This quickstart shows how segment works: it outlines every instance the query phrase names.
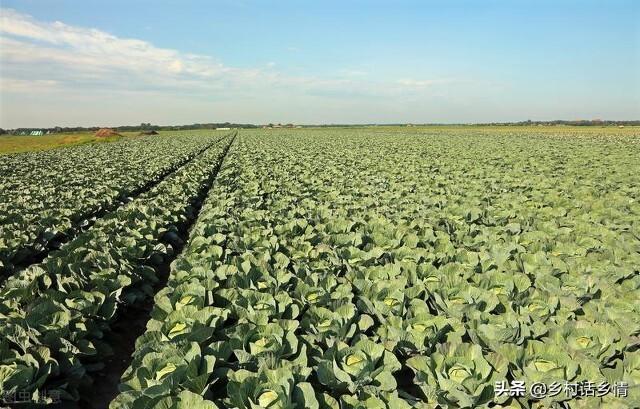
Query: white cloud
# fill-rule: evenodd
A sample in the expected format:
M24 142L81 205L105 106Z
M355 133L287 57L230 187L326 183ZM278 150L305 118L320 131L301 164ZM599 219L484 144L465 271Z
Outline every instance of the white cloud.
M339 73L345 76L350 77L363 77L368 75L369 74L367 71L354 69L344 69L339 71Z
M328 95L344 92L350 94L385 95L398 92L398 86L419 88L445 83L446 80L401 80L396 83L377 83L365 80L366 72L358 70L342 70L339 78L326 78L283 75L275 70L276 62L268 62L265 68L237 68L227 66L209 56L184 53L177 50L157 47L148 42L137 39L121 38L100 30L71 26L61 22L40 22L27 15L8 9L0 9L0 41L2 76L20 78L25 75L30 75L23 80L53 80L75 86L106 86L112 89L128 89L134 81L139 88L146 83L154 87L212 89L245 92L268 89L316 93Z
M450 80L374 80L365 71L344 69L329 77L284 75L273 61L256 68L240 68L228 66L211 56L186 53L173 49L159 47L143 40L119 37L97 29L72 26L59 21L44 22L14 10L0 8L0 103L0 123L1 127L43 125L48 121L59 124L84 118L82 124L91 125L97 112L113 116L116 124L119 118L128 118L137 113L160 113L159 101L174 101L182 107L183 114L176 113L176 118L191 119L190 112L215 112L226 115L219 120L233 120L230 108L261 116L244 118L239 113L234 119L246 122L268 120L292 121L286 117L293 110L307 113L309 122L322 111L331 112L334 108L347 106L378 110L401 109L403 102L428 95L423 90L437 84L446 84ZM105 112L104 96L129 101L126 110L111 108ZM59 109L68 120L58 121ZM349 111L338 110L333 114L348 115ZM167 122L156 119L147 116L146 121ZM295 47L287 47L292 53L300 50Z
M28 91L33 89L37 89L41 92L46 91L52 91L57 90L60 82L53 80L26 80L11 78L0 78L0 85L4 91L11 92L23 92Z
M125 72L138 76L140 80L155 82L160 79L210 80L214 81L223 78L227 80L247 80L255 77L255 71L227 67L207 56L180 53L176 50L160 48L142 40L121 38L97 29L75 27L57 21L52 23L34 21L33 17L8 9L0 9L0 40L3 71L10 70L19 71L19 65L38 64L46 63L63 65L74 73L80 72L91 73Z
M431 87L437 85L450 84L457 81L450 79L424 79L420 80L412 79L401 79L395 82L398 84L405 87L418 88L424 88Z

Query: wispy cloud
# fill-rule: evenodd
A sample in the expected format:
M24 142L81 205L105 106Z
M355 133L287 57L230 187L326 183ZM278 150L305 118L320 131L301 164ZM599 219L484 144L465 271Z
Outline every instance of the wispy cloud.
M3 91L10 92L15 92L19 93L32 90L32 89L37 88L41 92L54 91L59 89L59 82L54 80L24 80L18 79L8 78L1 81Z
M18 72L26 65L32 68L34 64L43 64L49 67L53 65L62 65L72 73L67 80L73 81L75 74L100 74L107 80L106 74L123 72L137 76L139 80L154 82L165 78L171 82L178 80L239 80L246 81L256 77L257 72L253 70L230 68L208 56L181 53L176 50L160 48L142 40L121 38L100 30L71 26L58 21L51 23L35 21L32 17L9 9L1 9L0 14L0 41L3 70Z
M348 69L340 70L329 76L297 76L285 74L279 70L280 64L270 62L254 68L232 67L211 56L187 53L168 48L163 48L139 39L122 38L101 30L69 25L59 21L49 22L37 20L30 16L11 9L0 8L0 94L6 102L8 95L37 98L46 92L66 101L87 101L87 95L120 95L138 105L149 105L144 96L153 95L157 100L188 99L201 104L206 100L211 104L226 102L231 105L243 103L271 107L273 100L280 100L283 105L294 103L300 108L302 101L324 107L336 105L341 98L360 104L372 104L366 100L377 98L391 105L393 99L412 98L433 86L449 84L452 80L430 79L375 80L364 70ZM7 109L5 104L0 117L3 122L12 122L10 117L18 115L20 107L12 106ZM292 53L300 50L295 47L287 47Z
M60 22L40 22L27 15L8 9L0 9L0 43L3 78L24 81L31 80L36 91L41 84L37 81L55 81L60 84L105 86L128 89L135 82L139 88L143 83L154 87L212 89L233 89L248 91L254 89L292 87L302 92L338 94L343 90L349 93L386 93L398 91L396 86L420 88L447 83L451 80L417 80L405 79L389 83L373 83L365 79L367 73L361 70L342 70L339 77L326 78L283 75L275 70L276 62L269 62L262 68L238 68L228 66L210 56L185 53L172 49L158 47L148 42L137 39L121 38L101 30L73 26Z
M343 75L349 77L363 77L368 75L369 74L367 71L354 69L345 69L338 71Z
M395 82L403 87L418 88L425 88L432 87L438 85L451 84L459 81L452 79L401 79Z

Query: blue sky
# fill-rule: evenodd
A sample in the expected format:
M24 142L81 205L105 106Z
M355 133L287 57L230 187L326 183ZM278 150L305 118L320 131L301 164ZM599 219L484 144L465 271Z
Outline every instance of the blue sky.
M319 123L450 122L476 122L533 119L640 119L640 1L327 1L319 2L297 1L25 1L3 0L0 30L0 126L111 125L151 122L161 124L226 121L259 123L274 122Z

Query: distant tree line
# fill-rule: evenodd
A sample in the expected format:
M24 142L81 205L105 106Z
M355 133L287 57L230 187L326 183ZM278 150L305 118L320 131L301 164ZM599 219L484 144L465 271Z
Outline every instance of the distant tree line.
M253 124L242 124L226 122L222 123L200 123L185 125L153 125L150 123L142 123L138 126L123 126L113 127L112 129L119 131L156 130L154 131L187 130L207 129L226 128L257 128L260 126Z
M395 123L383 124L329 124L303 125L303 127L348 127L371 126L402 126L413 125L418 126L441 125L453 126L457 125L464 126L535 126L542 125L551 126L556 125L579 126L640 126L640 120L623 120L619 121L611 120L596 120L569 120L535 121L530 120L515 122L491 122L485 123L463 124L430 123L418 124ZM139 125L130 125L111 127L110 128L120 132L135 131L172 131L205 129L228 128L258 128L264 125L223 122L224 123L200 123L185 125L154 125L150 123L142 123ZM102 127L96 126L91 127L65 127L0 129L0 135L5 134L19 134L26 131L37 130L42 130L46 133L92 132L96 131ZM269 124L263 126L274 127L293 127L293 124L279 125Z
M137 131L147 131L151 130L160 131L194 130L203 129L213 129L225 127L232 128L258 128L258 125L250 124L240 124L226 122L222 123L201 123L186 125L154 125L150 123L142 123L139 125L130 125L111 127L107 127L118 132ZM51 133L89 132L94 132L104 127L95 126L91 127L62 127L40 128L19 128L7 130L0 128L0 134L18 134L24 131L41 130Z
M593 120L563 120L541 121L534 121L530 120L515 122L500 122L478 123L404 123L366 124L327 124L303 125L303 127L345 127L378 126L531 126L544 125L551 126L555 125L578 126L640 126L640 120L622 120L618 121L612 120L602 120L597 119Z
M617 126L621 125L626 126L640 126L640 120L620 120L622 121L593 119L594 120L564 120L542 121L535 121L529 120L517 122L495 122L472 124L479 126L485 126L489 125L498 126L533 126L542 125L551 126L555 125L578 126Z

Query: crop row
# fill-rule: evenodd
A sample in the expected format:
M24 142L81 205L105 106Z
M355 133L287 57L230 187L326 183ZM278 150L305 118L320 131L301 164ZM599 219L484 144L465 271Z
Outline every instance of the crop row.
M478 136L473 149L468 149L469 138L426 136L347 135L311 133L245 134L228 156L181 256L174 262L167 287L158 293L146 333L137 340L133 360L122 380L121 393L110 409L170 407L283 408L359 408L510 407L638 407L640 376L640 304L638 183L636 174L623 145L551 137L543 141L514 137ZM627 399L610 396L574 399L564 393L542 399L495 394L496 381L540 382L625 382L632 387Z
M148 191L114 212L99 220L89 229L38 264L23 270L6 281L0 292L0 394L30 394L35 401L43 391L55 392L65 399L78 400L78 388L89 383L91 371L100 369L111 348L102 340L118 316L118 309L124 304L134 303L142 298L152 295L158 266L175 256L175 248L180 245L180 235L196 216L196 206L206 193L231 142L231 137L226 137Z
M85 229L97 218L148 189L197 155L217 140L219 136L204 137L183 135L172 137L156 136L130 139L112 144L98 144L50 151L26 153L4 156L0 168L0 279L14 273L16 267L31 264L34 257L71 238L78 229Z

